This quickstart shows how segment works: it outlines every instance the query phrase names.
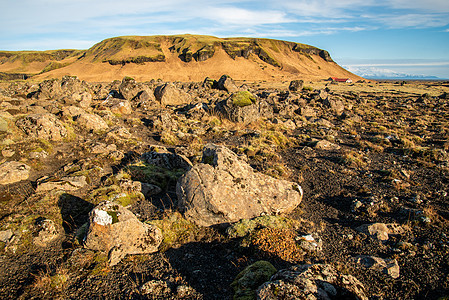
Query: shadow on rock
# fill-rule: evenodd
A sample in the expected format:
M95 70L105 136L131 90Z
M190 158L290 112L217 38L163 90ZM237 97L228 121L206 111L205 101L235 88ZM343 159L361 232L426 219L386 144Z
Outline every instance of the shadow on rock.
M67 193L63 193L60 197L58 201L58 205L60 209L63 222L63 227L66 233L72 233L78 228L88 221L88 214L94 207L94 205L76 196Z

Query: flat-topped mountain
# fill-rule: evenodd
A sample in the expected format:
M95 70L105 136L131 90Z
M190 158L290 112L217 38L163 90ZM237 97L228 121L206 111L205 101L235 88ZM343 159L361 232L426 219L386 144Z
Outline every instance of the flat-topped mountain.
M60 77L67 75L75 75L84 80L93 81L102 81L120 79L126 76L131 76L140 81L160 78L164 80L177 81L201 81L207 76L216 78L223 74L227 74L238 80L286 80L299 77L305 79L316 80L331 77L344 77L359 78L341 67L333 61L327 51L309 45L278 40L257 38L219 38L211 36L187 35L168 36L128 36L109 38L98 43L87 50L18 51L0 51L0 71L5 76L21 78L23 74L40 79Z

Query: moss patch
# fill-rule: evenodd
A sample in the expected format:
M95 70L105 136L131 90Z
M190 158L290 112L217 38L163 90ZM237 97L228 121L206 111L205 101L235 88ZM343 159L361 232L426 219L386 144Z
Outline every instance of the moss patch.
M239 273L231 285L235 292L233 299L236 300L245 300L256 299L256 291L258 287L269 280L271 276L277 272L276 268L270 263L266 261L258 261L253 264L247 267Z
M256 97L248 91L240 91L235 93L231 96L231 100L234 106L242 107L250 105L254 103L256 103Z
M148 223L156 226L161 229L162 233L163 239L162 243L159 249L162 251L165 251L172 247L176 245L180 245L194 240L195 235L197 234L200 228L192 222L187 220L178 212L175 212L170 214L164 218L160 220L153 220Z
M184 169L167 169L153 165L143 162L138 162L138 163L128 166L127 170L133 180L137 180L143 182L149 183L158 186L164 190L165 190L171 185L176 184L178 178L187 171Z

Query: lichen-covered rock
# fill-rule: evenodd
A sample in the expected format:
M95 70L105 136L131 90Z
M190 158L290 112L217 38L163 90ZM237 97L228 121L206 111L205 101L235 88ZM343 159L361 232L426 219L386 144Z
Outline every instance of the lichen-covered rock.
M151 295L152 298L169 298L170 294L171 294L171 290L167 282L162 280L152 280L143 284L140 288L140 290L141 294L146 295Z
M298 184L284 180L280 180L254 171L247 163L239 159L237 155L225 147L209 144L203 150L202 163L197 164L179 179L177 185L177 193L180 206L187 218L202 226L208 226L216 224L234 222L244 219L248 219L266 214L270 215L289 212L295 208L301 202L303 194L301 188Z
M75 119L75 120L77 124L84 128L88 130L92 130L96 132L102 131L108 129L108 125L99 115L95 114L88 113L84 113L80 115Z
M44 220L39 220L36 225L37 227L37 233L35 237L33 238L33 242L37 245L41 247L46 247L52 242L56 240L60 235L61 231L52 220L48 219L42 219Z
M176 87L171 83L167 83L157 87L154 92L156 100L160 102L162 106L173 105L181 105L190 103L192 100L191 96L182 90Z
M4 184L4 185L13 183L28 179L30 171L31 168L27 165L26 164L15 161L11 161L0 164L0 184Z
M22 130L28 135L32 137L46 140L55 141L60 141L67 137L67 130L62 123L53 114L47 113L41 114L32 114L24 117L20 119L16 122L16 126Z
M384 241L388 240L389 238L388 233L389 235L389 230L385 223L374 223L372 224L365 224L358 227L357 226L357 231L364 233L375 238L379 240Z
M119 91L123 98L127 100L131 100L139 94L142 90L142 89L139 84L137 84L135 80L129 77L125 77L122 81L119 87Z
M156 252L162 240L162 234L160 229L153 225L150 225L140 222L132 212L118 204L111 202L102 202L89 213L89 226L88 233L85 240L85 247L88 249L101 251L109 253L109 261L110 265L114 265L121 261L127 254L143 254Z
M237 275L231 286L235 291L233 299L237 300L256 299L256 291L259 286L269 280L271 276L277 272L276 268L270 263L266 261L258 261L247 267Z
M116 99L119 101L113 101L115 102L111 103L110 108L111 112L115 114L131 114L133 110L132 109L130 102L126 100L122 100Z
M325 150L339 150L340 148L340 146L331 142L330 142L326 140L321 140L317 142L315 146L316 149Z
M234 94L226 100L220 101L217 105L217 110L221 112L225 117L234 122L249 123L257 120L262 117L271 117L273 113L273 108L265 101L257 101L256 97L249 92L245 91L241 91Z
M265 300L286 299L303 299L318 300L343 299L364 300L368 299L364 290L364 286L354 277L350 275L344 275L336 271L331 265L319 264L310 265L310 264L294 266L288 269L282 270L273 275L270 281L261 285L257 291L257 299Z

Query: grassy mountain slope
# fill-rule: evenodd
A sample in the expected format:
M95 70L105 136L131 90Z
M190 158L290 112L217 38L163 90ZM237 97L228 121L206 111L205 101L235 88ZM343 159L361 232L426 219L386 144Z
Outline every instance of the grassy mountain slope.
M141 81L161 78L168 81L201 81L207 76L214 78L227 74L238 80L285 80L296 78L315 80L333 76L360 79L333 62L328 52L309 45L270 39L250 38L219 38L211 36L187 35L171 36L133 36L115 37L101 41L87 50L56 50L52 51L0 52L0 72L36 74L33 78L40 79L60 77L67 75L75 75L84 80L100 81L120 79L127 75Z

